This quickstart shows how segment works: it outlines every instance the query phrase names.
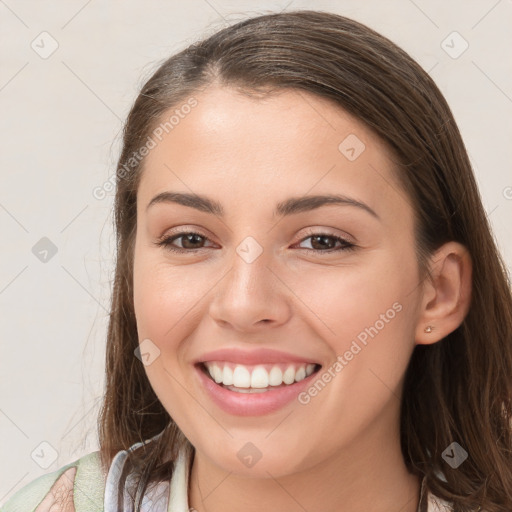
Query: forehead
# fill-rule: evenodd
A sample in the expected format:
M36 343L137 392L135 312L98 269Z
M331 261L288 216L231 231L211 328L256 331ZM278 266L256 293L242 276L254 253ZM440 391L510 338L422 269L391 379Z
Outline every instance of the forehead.
M207 193L232 202L249 200L256 204L272 196L276 197L317 193L335 192L362 198L368 203L375 203L383 198L402 193L394 175L393 166L387 147L366 125L330 101L308 93L291 89L263 97L251 97L226 87L210 87L204 93L194 95L195 107L180 110L180 105L174 106L161 117L163 132L145 160L144 168L137 199L145 204L156 194L168 189L192 193ZM173 123L166 123L174 113ZM186 98L181 105L188 103L190 98Z

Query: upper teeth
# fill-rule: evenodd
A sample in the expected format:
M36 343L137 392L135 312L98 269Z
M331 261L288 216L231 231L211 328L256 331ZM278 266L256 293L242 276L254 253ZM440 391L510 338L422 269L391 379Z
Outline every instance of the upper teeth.
M225 362L203 362L213 380L217 383L242 388L266 388L269 386L278 386L284 383L288 385L302 380L314 372L315 364L297 363L250 366L238 364L232 364Z

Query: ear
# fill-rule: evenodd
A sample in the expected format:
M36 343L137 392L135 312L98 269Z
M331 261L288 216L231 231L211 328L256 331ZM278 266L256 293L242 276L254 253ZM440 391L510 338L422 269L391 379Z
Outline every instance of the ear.
M461 325L470 307L472 287L472 262L469 252L462 244L452 241L445 244L434 253L429 262L431 277L424 280L422 301L415 336L416 344L431 344L441 340ZM431 332L424 332L428 326L432 328Z

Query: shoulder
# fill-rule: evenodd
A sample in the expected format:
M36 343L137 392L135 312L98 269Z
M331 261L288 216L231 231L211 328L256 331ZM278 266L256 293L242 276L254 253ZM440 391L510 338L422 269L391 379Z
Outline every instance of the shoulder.
M73 500L76 511L98 512L103 510L103 500L106 475L102 472L98 450L84 456L50 473L41 476L30 482L19 490L0 508L0 512L34 512L48 494L54 485L65 472L71 468L76 468L76 472L73 485Z
M427 501L428 503L428 512L453 512L453 505L429 492Z

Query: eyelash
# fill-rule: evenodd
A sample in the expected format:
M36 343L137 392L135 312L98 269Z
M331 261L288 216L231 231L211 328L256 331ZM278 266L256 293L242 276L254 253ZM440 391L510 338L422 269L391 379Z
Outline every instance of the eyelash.
M194 252L200 251L205 248L188 249L172 246L171 243L175 240L186 235L195 235L205 239L205 240L209 240L207 237L200 233L193 231L182 231L169 236L160 237L155 244L158 246L162 246L167 250L177 253ZM331 253L343 251L351 251L355 250L357 246L340 237L328 233L318 232L312 232L298 242L301 243L309 238L316 237L326 237L331 238L342 244L342 247L337 249L319 250L316 249L300 248L310 253L320 254L325 253Z

